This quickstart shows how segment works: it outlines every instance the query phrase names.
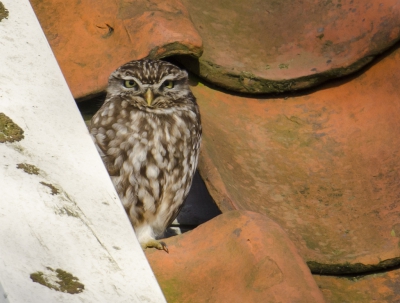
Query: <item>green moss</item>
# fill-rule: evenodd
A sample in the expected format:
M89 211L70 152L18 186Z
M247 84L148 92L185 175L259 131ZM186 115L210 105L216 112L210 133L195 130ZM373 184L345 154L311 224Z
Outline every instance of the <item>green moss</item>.
M371 298L371 294L373 294L375 289L371 287L370 291L366 291L365 287L356 288L358 279L350 279L345 277L323 276L321 277L317 276L316 279L318 286L321 290L325 296L326 302L355 303L376 302L376 295ZM383 300L380 302L391 302L389 301ZM378 298L383 299L382 296L378 296Z
M78 278L67 272L61 269L54 270L47 266L47 274L41 271L31 273L30 277L32 281L40 284L54 290L62 292L67 293L73 294L80 293L84 290L84 284L80 283Z
M181 302L181 300L183 296L183 291L181 290L182 286L182 281L174 278L173 279L163 280L158 280L159 283L163 293L167 301L168 302L172 303L177 302L175 303Z
M9 142L13 142L22 140L24 137L23 133L25 132L7 116L3 113L0 113L0 143ZM1 10L0 13L1 15Z
M53 185L49 183L43 182L42 181L39 183L45 186L50 188L51 190L51 195L55 195L59 194L60 191Z
M30 164L24 163L19 163L21 164L17 164L17 168L20 169L24 170L27 173L32 175L38 175L40 171L36 166Z
M6 9L2 3L1 1L0 4L0 21L5 18L8 18L9 13L7 9Z
M268 122L266 126L269 131L272 140L278 143L286 148L290 148L294 147L299 148L312 147L320 140L313 129L313 125L308 121L304 121L299 117L294 116L278 115L275 121Z
M33 273L30 276L30 277L32 281L48 287L49 288L54 289L54 286L46 282L45 278L44 277L44 273L40 271Z
M72 294L78 293L82 292L84 288L84 284L80 283L78 278L73 276L73 275L65 271L60 269L56 269L57 276L60 280L56 282L60 285L59 286L60 291L65 292Z

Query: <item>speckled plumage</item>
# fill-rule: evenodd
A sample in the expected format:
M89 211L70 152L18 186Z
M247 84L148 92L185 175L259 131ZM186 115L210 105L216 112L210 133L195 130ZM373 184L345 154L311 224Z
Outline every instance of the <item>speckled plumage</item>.
M154 240L161 237L166 228L176 217L189 191L197 165L201 136L200 113L195 99L188 85L188 76L186 72L167 62L156 60L142 60L126 63L110 75L105 103L92 118L90 132L134 228L139 241L143 247L151 247L164 248L153 244L159 242Z

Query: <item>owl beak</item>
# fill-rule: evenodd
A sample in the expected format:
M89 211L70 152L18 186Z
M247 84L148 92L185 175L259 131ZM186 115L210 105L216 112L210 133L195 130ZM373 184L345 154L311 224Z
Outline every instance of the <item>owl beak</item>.
M151 89L149 88L148 88L145 94L145 98L146 100L148 105L150 106L154 98L154 95Z

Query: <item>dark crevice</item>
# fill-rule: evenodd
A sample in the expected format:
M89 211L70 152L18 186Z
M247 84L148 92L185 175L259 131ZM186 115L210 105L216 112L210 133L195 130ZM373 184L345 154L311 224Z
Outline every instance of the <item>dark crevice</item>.
M376 264L367 265L360 263L350 264L352 263L336 264L324 264L313 261L308 261L307 264L313 274L328 276L358 277L381 272L386 272L400 268L400 257L394 258L382 261Z

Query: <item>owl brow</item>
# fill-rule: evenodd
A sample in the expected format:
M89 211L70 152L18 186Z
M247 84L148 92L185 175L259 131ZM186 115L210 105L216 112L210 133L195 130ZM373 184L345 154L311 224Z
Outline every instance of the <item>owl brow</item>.
M178 81L182 79L183 77L178 74L174 74L172 75L170 74L165 76L160 79L159 84L161 84L165 82L167 80L178 80Z
M133 76L129 75L121 77L122 80L133 80L137 83L141 85L143 84L139 79Z
M176 80L176 78L171 75L167 75L169 76L165 76L158 81L155 87L158 88L160 88L166 80Z

